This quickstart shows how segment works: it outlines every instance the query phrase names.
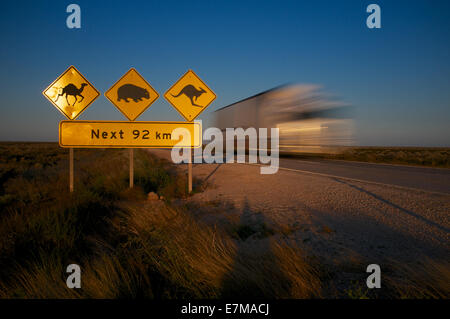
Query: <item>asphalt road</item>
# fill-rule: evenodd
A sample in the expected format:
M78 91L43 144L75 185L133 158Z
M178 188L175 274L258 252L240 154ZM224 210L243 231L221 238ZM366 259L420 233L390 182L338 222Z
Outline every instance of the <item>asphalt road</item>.
M308 160L288 158L280 158L279 165L281 169L303 172L331 177L352 179L365 182L384 184L415 189L430 192L434 192L446 194L450 194L450 169L390 164L369 163L337 160L315 159ZM158 154L170 159L170 152L165 150L159 150ZM249 159L246 159L247 164Z
M450 194L450 169L431 168L423 167L384 164L331 160L314 160L286 159L280 158L280 168L303 171L319 174L323 174L365 181L392 185L418 189L426 191Z

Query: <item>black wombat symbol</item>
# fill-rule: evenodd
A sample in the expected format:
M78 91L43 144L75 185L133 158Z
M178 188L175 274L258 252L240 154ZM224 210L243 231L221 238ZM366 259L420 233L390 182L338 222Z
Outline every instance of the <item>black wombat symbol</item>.
M193 106L202 107L202 106L195 104L196 101L199 96L207 92L202 88L199 89L201 90L197 90L194 86L189 84L190 85L186 85L177 95L170 94L174 97L178 97L182 94L186 95L191 101L191 103Z
M62 89L62 93L58 94L57 99L56 97L55 104L61 95L62 96L65 95L68 105L70 105L69 101L68 100L68 95L75 97L75 100L73 104L74 106L77 101L77 96L81 97L80 103L84 98L84 96L80 94L83 91L84 87L88 85L89 84L83 83L82 83L79 89L78 89L74 84L70 83L63 88L59 88L57 89Z
M143 88L136 86L132 84L125 84L118 88L117 92L118 96L117 101L124 100L128 103L128 98L132 99L135 102L142 101L142 97L143 98L149 99L149 94L147 90Z

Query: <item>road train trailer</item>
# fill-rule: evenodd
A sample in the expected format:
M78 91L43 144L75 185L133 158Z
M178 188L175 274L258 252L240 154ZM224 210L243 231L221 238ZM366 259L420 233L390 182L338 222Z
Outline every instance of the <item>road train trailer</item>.
M270 128L278 128L280 153L339 153L353 143L353 121L351 115L351 107L335 101L320 91L319 87L314 85L295 85L291 84L273 88L216 110L213 114L214 126L224 131L228 128L241 128L246 129L252 127L257 129L266 127L270 133Z

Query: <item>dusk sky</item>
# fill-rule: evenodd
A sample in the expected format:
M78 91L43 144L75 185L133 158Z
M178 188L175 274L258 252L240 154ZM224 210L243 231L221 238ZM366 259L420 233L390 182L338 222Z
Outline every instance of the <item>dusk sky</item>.
M316 84L345 103L354 106L357 145L450 146L450 1L262 1L86 1L74 0L70 1L3 1L0 12L1 47L0 52L0 141L57 141L58 122L66 118L41 94L43 90L72 64L103 94L77 119L84 120L127 120L103 95L132 66L159 92L160 98L137 120L184 120L162 96L174 82L189 69L193 69L218 97L199 118L206 119L209 113L223 106L284 83ZM366 25L366 6L376 2L381 8L381 29L368 29ZM81 6L81 29L69 29L66 25L66 8L71 2Z

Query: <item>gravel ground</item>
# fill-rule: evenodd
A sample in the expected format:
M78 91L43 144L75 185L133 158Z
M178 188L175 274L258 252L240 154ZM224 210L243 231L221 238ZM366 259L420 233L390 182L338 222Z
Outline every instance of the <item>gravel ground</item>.
M373 184L283 170L273 175L261 175L258 166L242 164L193 164L193 175L198 183L202 183L203 191L191 196L190 201L202 204L208 203L222 208L221 213L205 217L216 223L218 220L237 219L244 221L263 221L277 231L276 235L295 240L311 254L318 257L324 263L351 267L364 267L363 272L368 263L378 263L383 269L383 263L392 260L402 263L413 264L426 257L448 261L450 249L449 233L450 225L450 195ZM167 158L167 153L158 150L156 154ZM186 165L180 165L180 169L186 169Z
M239 210L247 209L254 213L260 213L273 223L287 226L295 231L295 235L302 240L310 238L313 250L325 249L327 254L331 251L337 253L342 249L348 248L370 258L392 257L404 261L411 261L419 255L441 258L449 254L450 204L450 195L442 195L363 183L280 170L276 175L260 175L258 166L238 164L219 164L193 165L193 173L196 178L203 179L209 176L205 190L192 197L196 201L211 201L218 200L231 203Z

